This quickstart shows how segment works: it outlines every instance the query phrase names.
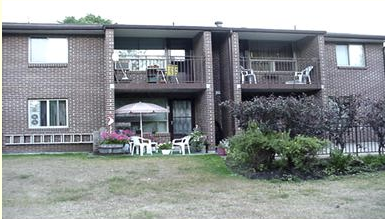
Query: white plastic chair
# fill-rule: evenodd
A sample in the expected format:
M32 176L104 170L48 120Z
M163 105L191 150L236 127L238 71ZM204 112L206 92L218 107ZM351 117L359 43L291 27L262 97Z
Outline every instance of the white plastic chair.
M146 148L146 153L152 155L152 151L151 140L139 137L140 136L132 136L130 140L131 142L131 147L130 151L132 156L134 154L134 150L137 149L137 153L138 153L138 149L140 153L140 156L143 156L144 152L144 148Z
M253 69L246 69L242 66L240 66L241 70L241 80L242 84L244 84L246 80L246 78L248 79L248 83L250 84L253 83L257 83L256 79L256 75L254 74ZM251 81L250 78L254 80Z
M295 72L294 79L295 80L290 81L286 81L285 84L307 84L308 81L308 84L311 84L311 80L310 73L312 71L314 67L312 66L308 66L303 70L299 72Z
M180 139L176 139L172 140L172 151L177 148L179 149L177 150L183 154L181 155L185 155L185 150L187 146L188 154L191 154L190 150L190 146L189 141L190 141L192 136L188 135Z

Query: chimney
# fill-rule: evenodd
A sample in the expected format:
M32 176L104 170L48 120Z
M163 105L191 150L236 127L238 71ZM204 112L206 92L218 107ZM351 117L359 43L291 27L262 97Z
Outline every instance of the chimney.
M222 21L216 21L215 24L217 27L222 27L223 23Z

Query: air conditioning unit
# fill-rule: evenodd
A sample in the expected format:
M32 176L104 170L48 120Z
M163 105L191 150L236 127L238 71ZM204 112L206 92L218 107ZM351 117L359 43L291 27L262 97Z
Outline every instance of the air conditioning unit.
M31 126L40 126L40 114L31 114L30 123Z
M31 101L30 104L29 109L30 107L30 111L29 116L30 114L29 122L29 126L32 127L39 127L40 125L40 102L38 101Z

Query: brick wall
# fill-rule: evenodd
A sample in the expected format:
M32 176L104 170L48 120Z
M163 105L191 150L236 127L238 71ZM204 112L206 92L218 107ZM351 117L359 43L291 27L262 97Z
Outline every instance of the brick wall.
M309 36L296 42L296 48L297 46L296 53L297 57L300 58L311 58L315 57L318 58L319 56L319 44L318 37L316 36Z
M3 124L2 128L3 134L22 134L67 133L91 133L103 126L104 110L105 103L104 98L105 89L103 85L104 58L103 45L103 36L68 36L69 54L68 65L49 66L39 65L28 65L28 35L11 35L3 34L3 53L2 57L3 61L2 71L3 77L3 97L2 120ZM60 99L68 99L68 128L52 129L28 129L28 99Z
M328 96L345 96L355 94L361 94L363 97L378 98L385 96L385 77L383 53L382 48L382 44L364 44L366 67L362 68L342 68L337 66L336 54L335 49L336 43L326 42L325 45L325 54L324 79L323 77L324 82L323 97L325 101Z
M51 152L92 152L92 144L55 144L51 145L23 145L7 146L3 146L2 151L4 153L30 153Z
M196 123L201 129L208 137L208 141L211 145L215 145L215 126L214 103L214 98L213 67L213 61L211 39L211 32L204 32L194 38L194 54L197 56L203 56L205 59L205 66L204 66L206 90L200 95L196 98L195 107L195 115Z

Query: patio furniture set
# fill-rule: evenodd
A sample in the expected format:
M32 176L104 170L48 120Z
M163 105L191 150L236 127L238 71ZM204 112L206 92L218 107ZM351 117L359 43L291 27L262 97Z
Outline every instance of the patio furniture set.
M160 144L149 139L144 138L137 136L131 136L129 142L124 144L114 145L107 145L99 146L99 153L104 154L127 153L133 155L138 153L141 157L145 154L154 155L152 154L156 152L160 152L159 147ZM171 145L172 145L170 150L171 154L175 151L185 156L187 149L188 154L191 154L190 147L190 143L191 137L189 135L182 138L172 140Z
M294 80L283 82L286 84L311 84L311 79L310 74L314 67L313 66L309 66L302 70L303 71L294 72ZM241 81L243 85L246 82L250 84L257 84L257 81L256 76L253 70L254 69L245 69L242 65L241 68ZM277 77L273 75L267 75L269 76L265 76L268 78Z

